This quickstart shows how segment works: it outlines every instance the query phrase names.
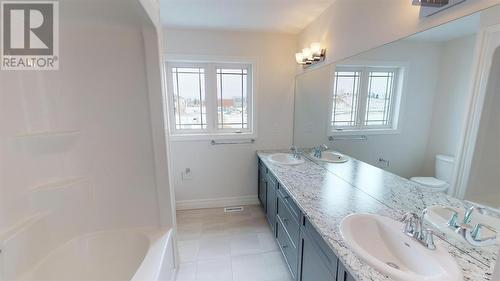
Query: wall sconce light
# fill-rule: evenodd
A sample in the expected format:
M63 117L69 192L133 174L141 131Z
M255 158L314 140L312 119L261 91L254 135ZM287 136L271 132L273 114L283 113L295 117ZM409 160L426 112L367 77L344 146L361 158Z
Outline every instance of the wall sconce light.
M320 43L316 42L311 44L309 48L304 48L301 53L296 53L295 55L296 61L297 63L306 67L310 66L316 63L324 61L325 57L326 49L322 49Z
M441 7L445 6L449 4L449 0L413 0L412 3L414 5L426 7Z

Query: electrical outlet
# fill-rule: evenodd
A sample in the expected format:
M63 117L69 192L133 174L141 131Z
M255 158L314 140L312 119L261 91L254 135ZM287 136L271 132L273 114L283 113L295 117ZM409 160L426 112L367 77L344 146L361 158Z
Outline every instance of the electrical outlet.
M389 167L390 165L390 161L382 158L379 158L378 160L379 166Z
M182 180L191 180L193 179L192 174L192 172L190 168L185 168L183 172L181 172L181 176Z

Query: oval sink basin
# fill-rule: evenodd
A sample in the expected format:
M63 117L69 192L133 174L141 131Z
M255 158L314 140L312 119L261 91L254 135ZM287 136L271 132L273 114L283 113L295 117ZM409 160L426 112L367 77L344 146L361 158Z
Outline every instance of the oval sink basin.
M455 281L464 280L461 271L453 257L444 249L440 247L434 250L428 249L412 238L403 233L404 224L386 217L370 214L353 214L348 216L341 222L340 229L343 238L356 255L377 270L386 275L396 280L407 281Z
M432 206L427 208L427 212L425 218L425 220L441 231L445 233L448 237L454 237L458 239L464 239L452 229L448 227L448 222L452 215L453 211L457 211L458 215L459 222L463 221L465 210L458 208L453 208L441 206ZM499 233L500 227L500 218L495 217L484 214L482 214L478 211L474 211L471 217L471 222L469 223L472 227L477 224L481 224L486 225L498 231ZM482 228L481 233L481 237L490 237L495 236L498 234L486 228ZM500 239L497 239L497 244L500 244Z
M277 153L269 156L269 161L276 164L294 166L294 165L298 165L304 163L304 159L298 159L294 158L292 154L284 153Z
M314 158L315 159L326 162L335 163L344 163L348 161L349 159L350 158L346 156L337 152L329 151L325 151L323 152L322 153L321 158L314 157L314 153L311 154Z

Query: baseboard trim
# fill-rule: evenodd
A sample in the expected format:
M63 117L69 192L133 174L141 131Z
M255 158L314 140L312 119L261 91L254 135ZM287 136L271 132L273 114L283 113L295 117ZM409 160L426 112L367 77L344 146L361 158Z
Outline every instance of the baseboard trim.
M179 210L200 209L211 208L226 207L242 205L255 205L259 204L257 196L243 196L239 197L232 197L220 198L208 199L186 200L182 200L176 201L176 209Z

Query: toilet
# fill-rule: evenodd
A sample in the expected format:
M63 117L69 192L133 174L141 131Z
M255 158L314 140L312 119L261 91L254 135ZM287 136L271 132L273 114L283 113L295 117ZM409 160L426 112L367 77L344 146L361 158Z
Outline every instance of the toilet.
M412 181L418 183L423 186L434 192L446 192L449 187L453 171L454 157L450 156L437 154L435 161L435 177L413 177L409 179Z

